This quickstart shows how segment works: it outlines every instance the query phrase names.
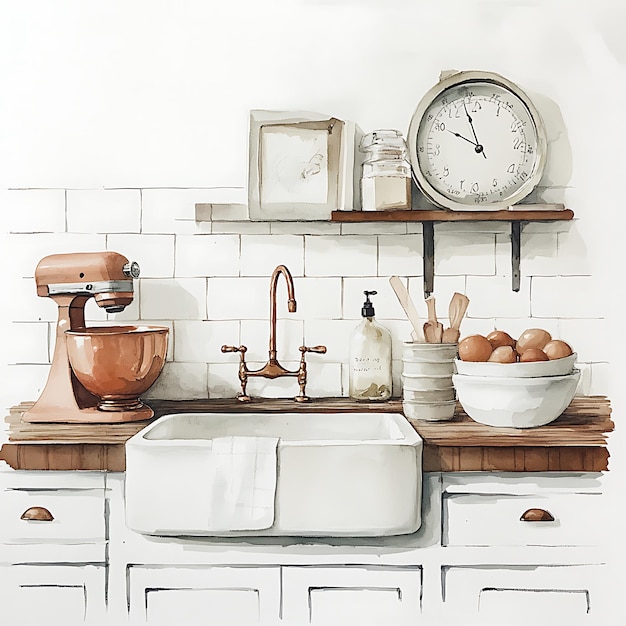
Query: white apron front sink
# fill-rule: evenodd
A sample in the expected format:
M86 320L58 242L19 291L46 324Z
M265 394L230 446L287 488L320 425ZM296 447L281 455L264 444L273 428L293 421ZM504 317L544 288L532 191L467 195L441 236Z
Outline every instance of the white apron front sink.
M130 529L146 534L171 536L376 536L414 533L421 525L422 465L422 439L400 413L300 413L266 414L250 412L233 414L195 413L165 415L143 429L126 442L126 522Z

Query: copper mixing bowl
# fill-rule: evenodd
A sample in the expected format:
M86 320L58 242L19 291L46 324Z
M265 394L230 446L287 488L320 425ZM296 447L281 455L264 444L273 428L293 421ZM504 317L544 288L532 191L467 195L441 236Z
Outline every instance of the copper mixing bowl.
M68 355L72 369L78 380L89 392L100 398L98 409L105 411L122 411L138 409L143 405L138 397L147 391L156 380L164 365L167 347L169 329L165 327L144 325L136 326L111 326L89 327L79 330L66 331Z

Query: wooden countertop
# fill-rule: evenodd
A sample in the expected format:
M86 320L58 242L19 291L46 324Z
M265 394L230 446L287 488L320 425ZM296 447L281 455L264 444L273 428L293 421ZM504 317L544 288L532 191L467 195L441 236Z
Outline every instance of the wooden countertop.
M562 415L551 424L533 429L494 428L477 423L470 419L458 405L454 419L447 422L411 421L412 425L424 440L423 468L425 472L448 471L603 471L608 469L607 435L614 427L609 400L602 396L576 397ZM150 421L121 424L31 424L20 421L21 416L33 403L23 403L12 409L5 421L9 424L8 440L0 451L0 458L16 469L49 470L90 470L125 471L125 441L146 426ZM257 399L245 404L233 399L215 399L184 401L153 400L148 402L155 412L155 419L164 414L182 412L352 412L357 411L402 412L402 403L397 398L385 403L357 403L347 398L322 398L303 405L288 399Z

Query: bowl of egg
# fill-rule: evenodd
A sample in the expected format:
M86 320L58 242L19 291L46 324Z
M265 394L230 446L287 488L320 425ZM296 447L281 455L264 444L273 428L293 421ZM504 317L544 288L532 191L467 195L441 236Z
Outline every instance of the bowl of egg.
M546 330L533 328L525 331L516 340L504 331L497 330L485 336L472 334L460 340L458 347L458 357L455 361L456 372L453 376L453 383L456 389L459 402L467 414L476 421L491 426L522 428L529 428L547 424L555 420L569 404L575 395L580 376L579 370L575 369L576 354L566 342L553 338Z

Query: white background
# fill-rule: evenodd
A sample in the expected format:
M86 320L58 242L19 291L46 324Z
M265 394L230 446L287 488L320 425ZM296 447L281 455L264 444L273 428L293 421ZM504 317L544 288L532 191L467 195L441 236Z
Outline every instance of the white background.
M624 284L623 235L626 123L626 5L618 1L573 2L550 0L478 0L427 2L412 0L292 0L208 2L197 0L70 0L17 2L0 1L0 189L71 190L58 223L46 227L47 241L67 245L67 232L83 233L82 247L119 249L127 233L145 233L146 200L150 188L202 189L233 186L232 200L245 198L249 109L310 110L356 121L362 129L395 128L406 132L417 102L447 68L497 71L520 85L532 96L547 124L552 153L542 185L546 199L563 201L576 212L576 224L563 236L569 267L584 265L585 280L547 304L547 294L535 306L544 306L546 319L573 317L568 306L601 323L577 327L574 340L594 345L592 362L607 362L598 391L611 397L618 428L623 418L623 314ZM6 304L15 299L32 309L27 290L14 289L15 279L32 278L32 261L40 256L40 237L34 236L30 201L18 202L15 193L2 195L2 273ZM510 298L508 277L502 280L496 265L494 276L474 283L472 301L477 312ZM2 366L20 363L16 326L5 325ZM81 190L95 191L125 189L99 211L95 195L80 206ZM135 210L133 190L144 189L144 222L130 227L123 220ZM536 256L550 258L558 235L549 230L534 241ZM168 231L153 231L170 253L147 255L155 263L178 260ZM31 398L15 397L15 368L5 368L3 395L7 403ZM619 431L611 444L613 476L624 475ZM264 243L255 239L242 243L220 238L220 251L234 243L232 258ZM112 206L122 207L130 206L112 226L94 226ZM440 254L441 272L455 275L452 252ZM391 271L410 276L392 263L384 266L365 274L380 277ZM268 329L260 321L249 334L263 344ZM344 335L359 301L336 324ZM479 245L468 257L493 252L492 238ZM56 200L47 199L38 221L53 215ZM187 195L189 208L197 201L212 201L205 192ZM468 234L448 233L451 251ZM10 316L8 322L29 321L28 313ZM495 246L505 243L506 232L495 233ZM203 275L209 279L223 272L222 266ZM238 281L247 274L240 265L234 275ZM324 278L324 266L318 262L317 278ZM532 297L541 295L537 280ZM177 240L177 255L185 247ZM135 238L130 251L140 248ZM216 201L231 200L224 193Z

